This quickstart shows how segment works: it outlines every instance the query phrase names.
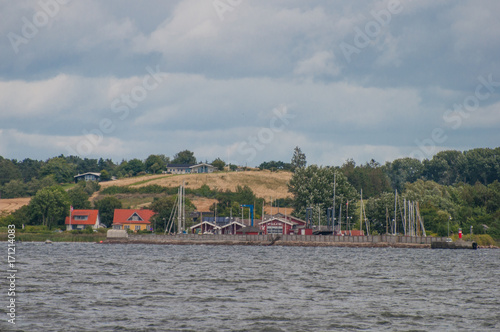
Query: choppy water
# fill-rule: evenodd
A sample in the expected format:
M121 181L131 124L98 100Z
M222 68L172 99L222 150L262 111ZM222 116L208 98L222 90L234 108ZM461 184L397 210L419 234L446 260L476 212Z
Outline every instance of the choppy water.
M203 246L115 245L68 243L18 243L16 255L18 261L17 300L17 329L25 331L322 331L329 330L356 331L360 330L377 331L500 331L500 250L431 250L379 248ZM12 325L6 323L4 290L6 286L2 284L2 316L0 327L2 331L12 329Z

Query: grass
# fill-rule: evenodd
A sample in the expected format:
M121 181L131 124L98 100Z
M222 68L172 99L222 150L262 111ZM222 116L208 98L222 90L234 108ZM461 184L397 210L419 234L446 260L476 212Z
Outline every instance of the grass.
M61 233L21 233L17 233L15 238L16 242L43 242L47 240L54 242L97 242L106 240L106 234L99 233L87 234L73 234L65 232ZM0 241L7 241L8 237L8 233L0 233Z
M485 234L474 234L473 233L472 238L470 234L465 234L467 235L463 235L462 240L467 241L471 241L471 239L475 242L480 246L496 246L500 245L489 235ZM453 241L457 241L458 239L458 234L455 234L451 237Z
M137 186L141 185L154 181L165 178L173 176L174 175L165 175L167 176L157 177L150 179L145 180L128 184L128 186Z

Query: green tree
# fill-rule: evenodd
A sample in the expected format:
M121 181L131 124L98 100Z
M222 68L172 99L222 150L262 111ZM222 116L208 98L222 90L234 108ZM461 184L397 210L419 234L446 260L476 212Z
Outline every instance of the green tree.
M400 193L402 191L404 186L406 182L412 183L423 177L424 167L420 160L413 158L401 158L395 160L391 163L392 162L386 162L382 169L389 178L393 190L397 189Z
M356 202L359 196L354 187L348 182L347 178L340 170L330 167L319 167L316 165L312 165L305 168L297 168L288 185L288 190L293 196L294 215L301 218L305 218L306 212L306 208L312 207L316 209L319 207L321 211L321 219L325 221L327 209L332 206L333 190L335 173L336 175L336 205L335 210L339 211L339 207L346 208L346 201L349 200L349 215L354 215Z
M215 159L212 163L211 162L212 166L216 167L219 171L222 171L226 165L224 161L219 158Z
M196 164L197 162L193 152L192 152L188 150L184 150L174 155L174 159L172 161L173 164Z
M101 173L100 180L101 181L107 181L111 180L111 175L106 169L102 169L100 173Z
M40 176L44 177L52 175L57 183L68 183L74 181L74 176L76 172L76 168L74 164L69 164L64 158L60 157L56 157L48 160L46 164L41 168L40 172Z
M125 168L126 172L131 176L135 176L139 173L144 171L145 170L145 166L143 162L140 160L136 158L129 161L128 162Z
M152 174L162 173L160 172L164 170L166 165L163 158L159 155L149 155L145 162L145 169Z
M100 222L108 227L112 226L114 215L114 209L121 209L122 205L121 201L116 198L117 197L109 196L94 202L94 207L99 210Z
M34 219L37 220L37 223L49 227L56 225L64 224L64 218L68 215L70 203L68 195L61 186L52 186L54 187L44 188L37 192L37 193L30 202L29 206Z
M159 198L155 198L149 207L149 209L153 210L156 214L153 218L156 225L156 230L160 230L165 231L165 224L169 222L171 216L173 217L172 211L176 206L176 196L172 195L172 196L163 197ZM174 219L173 225L170 230L172 232L177 233L177 223ZM189 206L189 203L185 204Z
M296 146L291 160L292 169L294 170L298 168L302 168L306 167L307 164L305 155L298 146Z
M89 209L91 208L91 204L89 200L89 194L80 186L76 186L76 187L68 191L68 194L71 205L75 209Z
M2 195L1 198L14 198L23 197L27 196L27 185L21 180L11 180L11 181L7 183L4 186L0 186L0 191Z
M12 180L21 179L22 179L22 177L21 173L15 163L8 159L4 159L4 158L0 156L0 186L5 184Z

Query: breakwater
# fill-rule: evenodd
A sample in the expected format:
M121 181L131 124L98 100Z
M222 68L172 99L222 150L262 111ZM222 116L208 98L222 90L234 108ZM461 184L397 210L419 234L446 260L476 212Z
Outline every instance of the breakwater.
M420 248L431 248L431 243L445 241L445 238L439 237L414 237L397 235L347 236L307 235L214 235L182 234L168 235L146 234L123 234L121 237L119 234L108 233L108 237L105 243L131 243L154 244L177 244L181 245L186 244L223 245L260 245L303 246L333 246L356 247L387 247Z

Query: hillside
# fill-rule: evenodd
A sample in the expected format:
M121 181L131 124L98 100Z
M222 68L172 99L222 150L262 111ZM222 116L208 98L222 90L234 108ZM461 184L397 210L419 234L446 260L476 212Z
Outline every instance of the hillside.
M125 186L138 187L156 184L157 185L169 187L177 187L183 182L185 182L186 187L194 189L198 188L205 184L212 189L227 190L234 191L238 185L243 186L247 185L251 188L257 197L261 197L269 201L271 197L274 199L290 197L287 187L287 184L293 174L288 172L252 171L246 171L244 172L226 172L207 174L163 175L148 175L122 179L101 183L102 189L112 186ZM155 195L122 195L118 198L123 201L124 205L136 208L149 205L152 201ZM0 199L0 214L4 213L9 214L23 206L29 204L30 198L19 198L15 199ZM217 200L212 199L193 197L191 199L199 211L208 211L209 207ZM100 197L98 192L91 197L91 201Z
M185 181L186 187L194 189L199 188L203 185L208 185L211 189L228 190L234 191L238 185L243 186L247 185L252 189L256 196L264 198L268 200L272 197L273 199L291 197L286 186L293 173L288 172L253 171L247 171L243 172L226 172L207 174L165 175L150 175L138 177L122 179L114 181L100 183L102 188L111 186L125 186L138 187L156 184L157 185L169 187L177 187Z

